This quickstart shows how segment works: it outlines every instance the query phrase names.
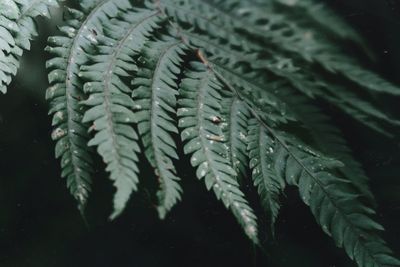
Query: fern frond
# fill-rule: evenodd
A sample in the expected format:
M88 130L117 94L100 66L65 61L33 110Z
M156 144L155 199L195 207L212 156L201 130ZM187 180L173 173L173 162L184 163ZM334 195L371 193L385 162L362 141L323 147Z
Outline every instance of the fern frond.
M399 263L395 258L391 256L392 252L387 248L385 243L381 239L376 236L376 232L383 230L382 226L378 224L367 215L372 212L360 202L358 197L348 185L346 180L339 178L329 172L330 168L336 165L332 160L326 159L318 155L312 154L301 147L296 147L292 145L286 140L280 137L275 140L279 143L279 150L282 155L281 160L276 160L272 163L278 168L286 171L280 175L286 179L289 184L298 186L302 198L305 203L309 205L314 215L324 231L333 238L339 247L344 247L348 255L353 259L361 266L385 266L398 265Z
M91 186L91 175L93 171L92 164L92 157L87 148L89 137L86 124L82 122L83 115L85 111L85 107L80 104L86 97L83 91L83 82L78 75L80 66L85 63L88 59L84 51L89 51L91 46L98 43L97 36L102 33L101 20L110 16L114 16L120 10L130 6L128 1L103 1L87 14L75 10L69 9L68 11L70 18L67 22L67 25L59 28L63 35L49 38L49 46L45 49L55 56L47 62L47 67L50 71L49 76L49 81L51 85L47 91L46 97L50 102L50 114L54 114L53 119L53 125L55 128L52 135L53 139L57 140L56 149L56 157L61 158L62 176L67 178L67 183L73 196L78 202L80 211L82 211L87 201ZM119 4L122 9L117 9Z
M157 194L158 198L158 211L161 218L165 217L167 213L181 198L181 189L174 164L173 160L178 160L177 148L172 134L177 134L178 130L176 126L174 115L176 114L176 95L178 94L177 83L178 77L183 60L182 59L185 53L185 48L181 41L175 39L167 40L159 40L155 42L148 43L142 53L142 63L139 71L133 82L134 88L133 95L138 111L136 115L139 124L138 126L141 137L144 144L146 156L153 168L160 184L160 189Z
M345 177L351 181L361 195L362 196L367 198L369 202L375 205L374 197L368 185L368 179L361 165L354 157L346 141L342 136L341 132L337 127L333 126L331 119L326 115L317 107L311 104L309 100L305 97L297 94L295 91L288 88L281 88L279 95L286 100L290 108L297 116L307 129L317 147L323 152L330 155L335 158L340 160L346 165L339 170Z
M92 62L81 67L79 75L87 81L83 89L90 97L83 103L91 108L84 115L83 122L92 124L92 128L96 133L93 139L89 141L89 146L96 146L99 153L107 165L107 170L117 189L114 200L114 211L110 218L116 218L124 209L132 191L137 190L138 176L137 155L140 151L138 143L138 136L131 124L141 120L134 113L136 105L130 96L132 92L128 83L124 82L125 79L132 76L137 67L134 57L142 48L151 32L157 28L160 21L158 12L136 9L132 11L127 11L124 6L115 6L120 10L125 10L127 16L115 18L114 25L105 24L109 28L104 28L104 34L111 37L99 36L98 40L100 49L94 52L89 58Z
M256 119L253 119L249 121L248 146L250 162L250 166L252 169L252 177L254 185L258 188L258 192L261 199L261 203L266 211L272 227L274 225L278 215L280 207L279 198L285 186L285 181L279 173L281 170L276 168L270 163L274 161L274 157L280 157L279 153L274 154L276 147L275 142L268 134L265 128L258 123Z
M350 258L355 260L361 266L399 266L400 262L392 256L392 251L388 248L383 240L378 237L376 232L383 230L382 226L369 217L375 212L361 203L359 197L349 185L348 180L335 176L335 170L344 166L341 162L323 156L289 135L271 128L262 116L258 116L258 111L249 107L252 114L261 128L263 128L270 141L266 144L273 144L272 151L272 159L266 159L275 171L275 180L280 181L285 180L288 184L297 186L303 201L310 207L314 215L324 231L333 238L339 247L344 247ZM211 64L200 57L200 59L231 93L238 95L239 90L213 68Z
M159 181L157 210L163 219L181 198L182 191L176 163L180 160L179 147L183 142L184 154L189 156L197 176L233 214L250 239L258 243L257 218L240 186L250 180L257 189L262 204L273 227L279 212L279 198L287 183L295 186L325 232L361 266L391 266L399 263L377 234L383 228L371 218L374 213L358 195L365 195L372 204L373 200L364 171L352 155L340 133L317 106L327 103L368 126L384 133L400 123L380 110L371 97L376 93L399 95L398 87L361 67L355 59L350 59L340 45L348 41L361 42L352 30L341 32L338 27L344 27L340 19L331 18L333 25L326 24L313 8L313 0L303 2L284 0L263 1L215 0L136 0L83 0L79 11L70 10L71 18L61 30L63 36L49 38L51 46L47 49L56 56L48 62L50 87L47 93L54 118L57 157L62 157L62 175L67 177L69 187L82 208L86 202L90 189L92 167L89 146L96 147L116 188L113 219L123 211L133 191L138 190L139 152L145 155ZM12 45L0 43L11 52ZM329 29L329 36L322 33ZM322 13L332 16L327 10ZM295 12L288 12L296 6Z
M217 117L213 118L216 123L220 122L229 148L228 153L231 165L237 174L238 180L239 182L244 181L247 175L247 169L249 166L249 159L247 154L248 132L248 122L250 115L246 106L237 96L227 96L222 101L222 118Z
M8 0L0 2L0 86L0 92L6 93L7 87L11 82L13 76L15 76L19 67L19 60L23 53L23 50L30 50L30 42L37 34L37 27L34 20L37 16L50 17L50 8L57 7L60 1L54 0Z
M243 192L239 189L239 185L236 179L236 173L229 163L227 152L228 147L220 123L215 118L221 117L221 106L219 102L221 98L220 91L222 87L215 76L211 73L202 64L192 64L191 69L186 72L180 88L180 94L178 114L180 118L178 127L182 128L182 141L186 143L184 150L185 154L191 155L191 162L192 166L197 168L196 174L199 179L204 179L208 191L212 188L218 199L221 199L225 206L231 210L249 237L255 242L257 242L257 231L256 216L244 197Z
M70 19L67 25L60 29L64 36L56 36L48 38L49 46L45 49L55 56L47 62L47 68L51 71L49 75L49 81L51 85L47 90L46 94L46 98L50 103L50 109L49 114L53 114L53 122L52 124L55 128L52 134L52 138L57 141L56 146L56 157L61 158L62 176L66 178L68 187L74 197L78 202L78 207L82 211L86 204L91 187L92 159L86 148L88 137L86 128L81 122L83 114L83 108L78 104L84 97L82 93L77 87L81 85L77 77L76 54L73 50L76 28L84 14L74 10L70 10Z

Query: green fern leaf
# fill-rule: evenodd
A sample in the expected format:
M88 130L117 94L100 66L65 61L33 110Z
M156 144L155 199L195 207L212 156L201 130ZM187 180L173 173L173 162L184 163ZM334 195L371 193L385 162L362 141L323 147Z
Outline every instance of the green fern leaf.
M50 102L50 114L54 114L53 119L53 125L55 128L52 135L53 139L57 140L56 151L56 157L61 158L62 176L67 178L67 183L72 194L78 202L80 211L82 211L87 201L91 186L92 158L88 150L87 145L89 138L87 131L87 125L81 122L86 108L79 103L86 98L82 88L83 82L78 75L80 66L88 60L84 51L88 51L91 46L98 43L96 36L102 32L101 19L107 18L107 15L111 16L130 5L128 1L114 1L108 0L100 3L86 15L84 13L70 9L68 11L71 18L67 21L67 25L59 28L63 35L49 38L49 46L45 49L55 56L47 62L47 68L52 71L49 74L49 80L51 87L47 90L46 97Z
M382 226L378 224L366 215L372 212L360 202L357 195L349 187L346 180L341 179L327 172L327 170L332 164L329 160L311 154L307 151L288 145L281 139L278 140L281 145L281 151L284 151L283 161L275 161L274 164L287 171L284 176L289 184L298 186L302 198L305 203L309 205L314 215L324 231L333 238L339 247L344 247L348 255L353 259L361 266L385 266L398 265L400 262L391 256L391 252L382 240L376 236L376 231L383 230Z
M173 161L178 160L178 156L176 152L177 148L172 134L177 134L178 132L173 115L176 114L177 76L180 74L180 67L183 61L184 49L182 42L172 39L171 41L165 40L149 43L142 53L142 63L136 77L133 81L133 85L138 89L133 90L133 95L138 111L136 116L139 123L138 127L144 144L146 157L153 167L160 183L160 189L158 193L158 211L161 218L164 218L169 210L174 206L181 197L180 195L182 190L178 183L179 181Z
M257 242L257 233L256 216L245 199L243 194L236 179L236 173L231 166L226 152L228 148L221 126L214 118L221 117L220 94L221 86L214 75L203 66L198 64L193 64L191 69L186 72L180 88L180 96L178 114L180 118L179 123L179 127L183 129L182 134L182 141L187 142L184 148L185 154L191 155L191 164L197 168L196 176L200 179L204 178L207 189L211 190L212 188L218 199L221 199L225 206L231 210L249 237L255 242Z
M77 77L77 67L72 65L75 61L76 55L74 51L74 35L76 31L76 27L84 15L76 10L70 10L70 19L67 25L60 29L64 36L55 36L49 38L49 46L45 49L55 56L47 62L47 68L51 71L49 75L49 80L51 84L46 93L46 99L50 101L50 109L49 113L54 115L52 124L55 128L52 134L52 139L57 140L56 149L56 157L61 158L62 176L67 178L67 183L71 193L78 202L81 212L86 204L91 185L92 161L91 157L86 148L87 141L88 137L86 127L81 122L83 114L83 108L78 104L84 97L82 93L77 87L80 83Z
M160 19L157 12L152 12L145 10L135 10L127 13L126 20L122 22L117 19L104 30L106 35L111 37L97 36L98 42L101 49L89 57L93 64L82 66L79 75L87 81L83 89L90 96L83 104L91 107L84 114L83 122L93 124L92 128L96 133L93 139L89 142L89 146L97 146L98 153L102 156L104 161L107 165L107 170L117 189L114 200L114 212L111 216L112 219L118 216L124 209L132 191L137 190L138 176L137 155L140 151L138 143L138 136L131 124L139 120L133 111L136 105L129 95L133 92L124 81L125 77L130 77L137 68L133 58L141 49L146 41L146 36L156 29ZM117 6L121 11L124 6Z
M12 81L12 76L15 76L19 67L19 60L23 53L23 50L30 50L30 42L37 34L37 29L34 19L38 16L50 17L50 7L57 7L59 1L55 0L8 0L0 2L0 84L0 92L6 93L7 87Z
M279 94L289 104L289 108L296 114L299 120L304 124L317 147L324 153L329 154L333 157L342 161L346 165L339 170L345 177L351 181L363 197L367 198L369 202L375 205L374 197L368 185L368 179L361 165L354 157L345 139L343 138L340 130L332 124L332 120L317 107L311 104L309 100L305 97L297 94L295 91L285 87L281 87Z
M259 115L259 111L254 109L250 106L251 113L270 140L267 144L273 144L268 148L273 156L267 160L271 168L275 170L275 177L276 181L286 180L288 184L297 186L303 201L310 207L314 215L324 231L333 238L339 247L344 247L348 255L361 266L398 266L400 261L393 257L390 249L385 244L375 233L384 229L368 216L374 212L359 201L358 196L350 186L348 180L333 175L335 169L343 167L342 163L321 155L287 134L272 129L266 122L271 120ZM240 91L210 65L200 57L203 62L209 67L219 80L234 94L238 95Z
M279 169L275 170L271 163L274 159L275 143L270 137L264 127L261 127L257 120L253 119L249 122L248 146L250 161L250 166L252 169L252 177L254 184L258 189L258 192L261 198L261 203L266 211L273 227L278 215L280 206L279 198L285 186L285 180L278 174L280 170ZM279 153L276 157L280 157Z
M248 138L247 134L248 128L248 122L250 115L245 104L237 97L231 96L222 100L222 118L216 117L214 118L215 122L222 122L222 127L229 149L228 155L231 162L231 165L237 174L238 180L239 182L244 181L247 175L247 169L249 166L249 162L247 150L247 146Z
M353 156L340 132L318 106L326 103L369 127L388 135L399 122L382 111L371 96L378 93L400 96L398 87L366 69L342 49L344 43L350 41L363 47L360 37L331 12L314 1L278 0L267 1L211 0L192 1L188 0L85 0L80 2L80 11L69 10L70 18L61 30L63 36L51 37L49 50L55 57L48 62L50 86L47 92L55 129L52 136L57 141L56 154L62 161L62 176L67 177L69 187L82 209L87 201L91 185L92 161L90 146L96 147L116 188L113 219L123 211L133 191L137 190L140 152L145 155L159 181L157 210L163 219L181 198L182 190L178 175L179 147L183 142L184 154L188 155L199 179L203 179L208 190L213 190L215 194L233 214L250 239L258 243L257 218L240 186L249 182L254 184L272 227L279 213L279 197L287 184L297 187L304 202L308 205L323 230L362 267L399 266L398 262L377 234L383 228L371 218L374 214L360 194L374 204L367 178L360 165ZM26 1L10 4L9 12L0 11L0 49L8 61L14 47L28 48L30 35L24 32L19 39L16 34L17 24L5 27L7 21L15 22ZM8 69L1 66L1 80L6 82L14 69Z
M390 255L392 252L388 249L383 241L376 236L375 232L383 230L382 226L374 221L367 215L373 213L370 209L364 206L358 199L358 195L349 187L348 182L344 179L339 178L328 171L336 167L342 167L342 164L313 152L308 148L302 145L292 145L293 142L299 143L291 138L273 131L262 123L259 127L264 127L275 144L275 155L271 165L277 170L276 174L287 181L289 184L298 186L302 198L305 203L309 205L314 215L324 231L333 238L338 246L344 247L349 256L353 259L361 266L385 266L398 265L400 262Z

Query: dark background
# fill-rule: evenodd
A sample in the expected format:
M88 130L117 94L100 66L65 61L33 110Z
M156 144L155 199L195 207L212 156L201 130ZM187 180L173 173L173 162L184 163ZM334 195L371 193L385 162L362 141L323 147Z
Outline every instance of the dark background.
M283 208L277 224L275 240L268 239L264 252L254 248L237 225L234 219L195 177L191 171L183 171L184 201L178 204L165 221L159 221L148 192L142 191L134 196L124 214L114 222L109 222L107 218L111 211L112 187L105 174L98 171L94 178L96 185L90 200L86 225L77 210L76 205L65 186L65 180L60 178L59 162L54 159L54 144L50 139L51 127L46 104L43 97L47 83L44 62L47 56L42 52L46 42L43 38L34 43L33 50L27 54L22 68L6 96L0 96L0 266L9 267L46 267L95 266L104 267L143 266L148 267L213 266L328 267L340 267L355 266L341 249L337 249L330 238L321 232L310 212L301 202L296 193L289 189L283 201ZM338 115L334 118L341 126L371 178L371 185L379 204L379 218L388 231L383 235L399 257L400 253L400 183L398 175L400 167L399 138L388 140ZM326 1L364 35L377 57L376 67L383 75L400 84L400 1L368 0L334 0ZM40 32L45 35L55 31L55 25L41 21ZM150 182L153 178L147 170L148 166L143 166L142 180ZM397 105L398 99L381 99L383 106Z

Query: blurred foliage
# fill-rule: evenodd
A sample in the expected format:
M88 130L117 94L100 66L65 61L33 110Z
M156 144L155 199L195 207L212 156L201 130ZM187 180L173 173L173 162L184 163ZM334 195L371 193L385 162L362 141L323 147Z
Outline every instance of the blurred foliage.
M47 107L44 98L47 81L44 63L48 55L43 52L46 42L45 36L53 34L61 20L61 13L51 22L40 20L40 39L35 42L32 50L25 59L8 95L0 97L0 266L9 267L27 266L31 267L66 266L193 266L248 266L248 262L253 262L253 266L287 267L292 266L322 267L335 266L354 266L341 249L336 248L331 240L320 230L310 212L299 200L297 195L289 189L277 226L275 239L271 241L263 254L252 246L243 234L232 217L215 198L199 185L192 172L183 173L184 199L165 221L159 221L148 192L140 192L130 201L130 206L121 218L111 223L107 220L112 196L105 173L98 172L95 176L97 185L90 201L86 224L76 209L74 201L65 187L65 181L59 177L59 165L53 154L54 145L50 138L50 118L46 115ZM399 138L392 140L384 139L360 126L337 116L336 120L342 127L355 152L359 155L371 179L372 188L378 199L381 222L388 228L385 236L395 251L400 252L400 228L400 181L398 177L400 162ZM400 24L400 4L396 1L384 0L326 0L344 17L362 33L371 45L371 50L375 53L379 69L392 80L400 82L400 36L398 31ZM381 99L387 107L400 115L398 104L389 99Z

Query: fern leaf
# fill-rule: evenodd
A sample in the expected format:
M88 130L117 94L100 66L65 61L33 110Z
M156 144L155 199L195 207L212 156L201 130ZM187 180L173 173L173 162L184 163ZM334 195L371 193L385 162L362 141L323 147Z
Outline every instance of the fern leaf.
M277 175L277 170L274 170L272 164L275 146L275 142L268 135L266 129L260 126L256 119L252 119L249 124L249 139L248 146L250 161L250 166L252 169L252 177L254 184L258 189L258 192L261 198L261 203L266 211L273 227L279 212L280 205L279 202L279 198L285 186L285 182L281 176Z
M238 180L239 182L244 180L247 175L247 169L249 166L249 161L247 153L247 146L248 138L247 134L248 128L248 122L250 115L245 105L238 97L230 96L222 100L222 118L217 117L213 118L215 122L221 122L222 127L229 149L228 155L231 162L231 165L237 174Z
M158 210L160 218L165 218L166 214L181 198L181 189L173 161L178 160L177 147L171 134L177 134L178 132L173 115L176 114L177 77L180 73L180 67L182 63L182 57L185 53L183 44L179 41L174 39L148 43L142 53L143 63L133 82L135 88L133 95L138 111L136 116L139 124L138 126L141 137L144 144L146 157L153 167L160 183L160 189L157 194L158 196Z
M377 234L383 228L372 219L374 213L358 195L364 194L373 202L364 172L352 155L340 133L317 106L326 102L364 124L386 134L390 126L398 126L399 122L378 109L371 96L376 93L400 95L396 86L360 66L356 60L348 58L341 45L349 40L361 43L354 30L340 31L343 22L312 0L302 2L286 0L261 1L215 0L154 0L82 0L80 9L84 12L70 11L72 17L61 30L65 36L50 37L51 51L55 56L48 64L52 86L48 91L55 130L52 137L57 140L56 154L62 158L63 175L80 205L84 206L90 190L91 155L87 145L96 147L117 189L114 201L113 219L123 211L132 192L137 190L139 166L138 155L143 152L161 184L157 193L159 217L164 218L182 196L176 163L179 159L179 143L175 139L181 129L180 141L184 143L184 153L188 155L199 179L203 179L208 190L213 190L215 194L233 214L250 239L257 243L257 218L240 187L250 168L252 180L273 227L278 215L280 195L287 184L297 186L303 201L308 205L323 230L361 266L391 266L400 264ZM5 42L0 42L3 54L11 54L16 38L13 32L7 30ZM318 152L310 146L315 146L326 154L345 162L347 166ZM309 138L309 146L298 140L299 136ZM321 18L322 14L330 17L331 25ZM140 151L139 140L145 149ZM95 136L90 140L88 131ZM16 6L20 13L21 3Z
M377 236L376 232L383 230L383 227L369 217L374 212L363 204L346 179L341 178L334 175L334 170L344 166L341 162L322 156L289 135L272 129L266 122L264 118L258 115L258 111L250 108L251 113L270 140L267 144L272 144L272 156L267 161L275 172L275 180L280 181L285 180L288 184L297 186L303 201L310 206L312 212L324 231L333 238L339 247L344 247L348 255L361 266L400 266L400 261L393 257L391 251L386 245L384 241ZM239 90L234 86L220 73L215 70L213 66L200 57L200 59L233 94L239 95Z
M129 95L133 92L123 79L130 77L137 68L134 57L141 49L152 31L157 28L157 24L160 20L157 12L137 9L127 13L127 16L115 19L113 26L109 25L104 29L104 34L111 37L98 36L98 43L101 48L89 57L93 63L82 66L79 75L87 81L83 89L90 97L83 103L90 107L84 115L83 122L92 124L92 128L96 133L93 139L89 142L89 146L97 146L97 150L107 165L107 170L117 189L114 199L114 211L110 218L115 218L123 211L132 192L137 190L138 176L138 169L137 165L139 149L137 134L131 124L138 121L133 111L136 105ZM117 6L121 11L124 6ZM118 21L124 18L128 21Z
M225 206L231 210L238 221L242 226L249 238L257 243L257 237L256 216L245 199L236 180L236 173L230 165L226 152L228 148L225 141L221 127L215 120L216 117L221 117L220 94L221 86L214 75L207 70L202 65L194 64L192 70L188 70L185 74L185 78L182 82L180 89L181 98L179 102L178 116L180 116L179 125L183 130L181 135L182 141L186 142L184 149L185 154L191 155L191 164L197 168L196 176L200 179L204 178L208 190L213 189L218 199L221 199Z
M55 36L49 38L49 46L46 50L55 56L47 62L47 68L51 71L49 75L49 80L51 85L46 92L46 99L50 101L50 109L49 113L53 115L53 125L55 128L52 134L52 138L57 141L56 148L56 157L61 158L62 176L67 179L67 183L71 193L78 202L78 207L82 211L86 204L91 186L92 160L90 155L87 151L86 146L88 137L86 128L81 122L83 110L79 103L84 97L81 91L77 88L80 84L77 78L77 71L75 65L72 65L76 56L73 51L74 41L75 25L79 24L83 14L77 11L70 10L70 19L67 25L62 28L63 36Z
M16 3L12 1L2 1L0 4L0 37L1 35L0 44L0 91L6 94L7 86L11 81L11 76L15 75L19 64L18 60L11 52L16 45L15 40L12 34L18 31L18 26L15 21L20 16L20 12L18 7ZM19 53L22 54L22 51Z
M109 0L100 2L88 15L72 9L68 10L70 18L67 22L67 25L59 28L63 35L49 38L49 46L45 49L55 56L47 62L47 67L50 71L49 76L49 81L51 85L47 91L46 97L50 102L50 114L54 114L53 119L53 125L55 128L52 135L53 139L57 140L56 149L56 157L61 158L62 176L67 178L67 184L73 196L78 202L78 207L82 211L86 204L91 187L92 157L87 147L89 136L87 132L87 125L81 122L86 108L79 103L86 98L82 88L83 82L78 76L80 66L88 60L84 51L88 51L92 44L97 44L96 36L102 32L101 20L108 15L112 16L119 12L118 5L123 9L130 5L128 1L113 1Z
M289 184L298 186L302 198L305 203L309 205L314 215L324 231L333 238L339 247L344 247L348 255L353 259L361 266L385 266L398 265L399 263L395 258L391 256L391 252L383 241L376 236L376 232L383 230L382 226L373 221L368 215L371 211L366 207L362 205L357 196L348 185L346 180L336 177L327 171L331 164L328 160L312 154L300 148L295 148L287 144L281 139L277 139L281 146L280 150L283 151L283 161L277 160L273 163L286 172L283 175Z
M361 195L367 199L371 204L375 205L374 197L368 185L368 179L360 163L356 160L342 135L341 131L333 125L329 117L324 114L319 108L311 104L308 99L287 88L281 88L279 93L288 103L291 110L293 111L308 130L318 148L323 152L343 162L345 166L339 170L345 177L351 181Z
M50 13L49 9L52 7L57 7L59 1L55 0L36 0L32 1L26 0L11 0L0 2L0 76L0 92L6 93L7 87L12 81L12 77L16 75L19 65L20 56L22 56L24 50L30 50L30 42L37 34L36 25L34 19L38 16L50 17Z

